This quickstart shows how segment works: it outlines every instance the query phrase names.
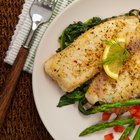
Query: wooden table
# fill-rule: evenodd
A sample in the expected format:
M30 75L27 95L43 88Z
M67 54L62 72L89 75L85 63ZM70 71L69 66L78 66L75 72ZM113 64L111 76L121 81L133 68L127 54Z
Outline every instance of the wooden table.
M40 119L36 109L33 97L32 90L32 75L25 72L22 72L20 77L19 82L16 88L15 95L13 99L7 114L4 124L2 128L0 128L0 140L53 140L52 138L47 131L44 126ZM11 66L8 66L10 65L4 63L3 60L6 54L6 52L10 43L15 27L18 21L18 16L21 12L22 7L24 2L24 0L0 0L0 91L2 88L8 73L10 72ZM1 91L0 94L1 96Z

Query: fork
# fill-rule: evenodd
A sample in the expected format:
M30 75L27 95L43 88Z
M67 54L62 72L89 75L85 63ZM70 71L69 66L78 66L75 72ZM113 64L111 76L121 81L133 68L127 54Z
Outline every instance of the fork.
M44 23L49 21L53 13L55 7L57 3L57 0L46 0L48 1L42 0L34 0L34 1L29 11L30 16L32 23L32 25L27 38L25 41L25 42L21 47L18 54L12 67L11 72L8 76L3 87L0 98L0 127L1 127L3 123L9 106L11 102L12 96L13 98L15 88L21 72L25 63L27 57L29 52L30 47L31 47L30 43L36 30L37 30L40 25Z

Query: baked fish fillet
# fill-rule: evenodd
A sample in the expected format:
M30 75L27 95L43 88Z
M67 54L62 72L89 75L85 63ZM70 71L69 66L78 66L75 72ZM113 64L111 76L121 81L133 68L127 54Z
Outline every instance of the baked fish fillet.
M102 67L101 63L102 59L102 54L104 49L103 42L105 40L109 40L113 38L122 37L126 39L126 46L128 45L131 40L134 35L135 37L135 31L139 25L139 20L137 17L133 16L120 16L116 18L113 18L101 24L90 29L84 33L70 45L67 48L60 52L54 55L49 59L45 62L44 66L46 73L50 75L58 84L64 91L69 92L80 86L85 82L96 75L97 73L101 71Z
M92 82L86 94L85 95L88 102L94 105L97 102L101 102L108 103L117 102L134 98L139 97L140 97L140 31L139 34L139 40L136 41L129 45L130 57L130 59L122 66L119 76L117 80L118 81L114 80L108 76L106 74L104 71L100 72Z

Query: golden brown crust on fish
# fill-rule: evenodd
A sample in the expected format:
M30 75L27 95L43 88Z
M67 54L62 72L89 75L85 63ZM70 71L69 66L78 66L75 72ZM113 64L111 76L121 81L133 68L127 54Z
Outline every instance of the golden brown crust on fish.
M93 80L86 94L85 95L90 104L94 104L99 101L100 102L109 103L121 101L130 99L135 98L140 96L140 40L139 40L135 42L134 41L132 47L130 44L130 48L132 48L130 52L130 58L122 67L117 81L112 79L108 76L107 76L105 72L103 71ZM140 38L140 33L139 36Z
M134 33L139 23L139 21L137 17L131 16L121 16L119 17L110 19L110 20L103 23L90 29L83 34L75 40L72 44L62 51L54 55L49 59L45 62L44 66L46 73L50 75L58 84L64 91L69 92L80 86L85 82L101 71L102 69L101 60L102 62L102 54L104 49L103 42L105 40L109 40L113 38L120 37L124 37L126 40L126 45L128 45L132 36L136 36L135 35Z

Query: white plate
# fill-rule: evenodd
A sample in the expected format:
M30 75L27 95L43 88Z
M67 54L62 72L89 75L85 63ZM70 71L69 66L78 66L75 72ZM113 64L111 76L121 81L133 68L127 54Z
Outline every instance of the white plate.
M53 22L49 27L44 35L37 51L34 65L33 74L33 91L36 105L40 116L45 126L55 140L103 140L104 134L108 134L109 132L113 132L112 128L102 131L83 137L78 136L81 131L87 127L93 124L98 122L100 118L100 114L93 115L89 116L85 116L78 112L77 105L72 105L61 108L57 108L56 106L58 103L60 97L64 94L60 88L47 76L45 74L43 68L43 62L47 59L54 54L59 46L58 42L58 38L65 27L74 21L85 21L90 18L94 16L98 16L102 18L110 17L112 16L121 14L135 8L140 8L140 0L76 0L63 11ZM119 139L119 134L115 134L115 140Z

